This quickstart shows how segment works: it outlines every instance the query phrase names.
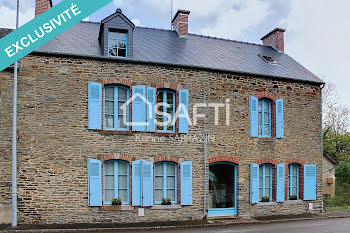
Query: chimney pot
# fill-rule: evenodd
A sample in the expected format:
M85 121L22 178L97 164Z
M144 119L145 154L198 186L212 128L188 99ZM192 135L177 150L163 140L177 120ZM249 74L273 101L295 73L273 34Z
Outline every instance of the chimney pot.
M35 3L35 17L36 17L41 14L48 10L53 6L52 4L52 0L36 0Z
M284 52L284 33L286 30L281 28L277 28L275 29L260 39L263 41L263 45L267 46L271 46L275 47L278 51L283 52Z
M178 33L179 37L187 37L188 35L188 19L190 12L190 11L185 10L181 10L179 9L172 20L172 29Z

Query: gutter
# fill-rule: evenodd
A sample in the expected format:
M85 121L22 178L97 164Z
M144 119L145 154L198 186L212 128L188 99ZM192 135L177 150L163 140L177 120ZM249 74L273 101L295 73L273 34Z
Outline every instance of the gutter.
M257 77L272 78L290 81L298 82L307 83L315 85L322 85L326 84L322 81L320 82L314 81L310 81L287 77L283 76L267 75L256 73L240 71L236 71L224 69L214 68L199 66L184 64L177 64L161 62L148 61L135 59L128 59L118 58L103 56L98 56L88 55L69 53L52 52L40 51L34 51L29 55L34 55L57 56L62 56L82 58L98 60L123 62L127 63L144 64L159 65L166 66L182 68L186 68L197 69L219 72L226 72L234 74L243 75L249 75Z

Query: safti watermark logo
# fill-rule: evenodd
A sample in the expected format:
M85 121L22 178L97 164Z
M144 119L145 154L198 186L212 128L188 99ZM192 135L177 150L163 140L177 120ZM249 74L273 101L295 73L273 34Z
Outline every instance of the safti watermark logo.
M184 104L180 103L173 114L172 114L161 109L175 108L175 103L171 104L163 102L155 104L155 106L150 102L140 93L135 93L129 100L123 104L120 108L124 113L127 112L128 107L132 102L137 101L141 101L146 104L148 119L153 119L153 123L157 126L171 125L175 125L175 123L178 119L182 118L187 120L188 125L193 126L197 126L199 118L205 118L207 117L205 113L199 113L199 109L214 109L214 124L219 126L219 115L220 111L225 111L225 124L230 126L230 99L226 99L224 103L197 103L193 105L192 110L192 119L190 116L188 108ZM133 126L147 126L151 123L147 121L143 122L127 122L127 115L123 113L123 121L124 125ZM162 116L165 121L158 121L157 117L153 116Z

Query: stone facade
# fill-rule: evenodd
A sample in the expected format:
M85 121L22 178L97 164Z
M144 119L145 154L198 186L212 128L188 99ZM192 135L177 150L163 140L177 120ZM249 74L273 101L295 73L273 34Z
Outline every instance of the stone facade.
M321 91L320 86L306 83L249 76L195 69L134 63L110 59L98 60L75 57L31 55L22 60L19 74L18 105L18 207L20 224L78 223L168 221L198 219L203 218L203 185L204 181L203 142L198 138L208 129L210 137L208 144L208 164L219 161L235 162L238 166L238 217L246 218L254 216L312 213L322 211L322 182L321 169L317 169L317 201L287 201L283 203L250 204L250 182L249 165L254 162L271 161L288 163L288 161L303 161L321 168ZM219 125L214 124L214 108L203 108L199 111L208 113L207 117L198 121L198 125L191 127L187 136L197 136L197 140L176 140L170 136L164 136L163 140L150 142L137 140L137 136L152 136L152 133L137 133L111 134L87 129L88 109L88 81L100 82L115 78L121 79L130 85L148 85L175 84L189 90L189 104L191 110L195 103L225 103L226 99L230 98L230 126L226 125L226 111L219 111ZM113 211L108 208L88 207L87 158L105 160L116 156L126 160L143 159L158 161L193 161L193 205L164 210L155 208L145 208L145 217L138 217L137 207ZM12 84L12 73L3 70L0 74L1 87L0 118L2 124L0 131L0 206L9 207L11 202L11 168ZM285 137L281 139L270 138L266 139L249 137L249 97L253 95L270 95L284 99L284 127ZM313 203L313 209L309 211L309 203Z

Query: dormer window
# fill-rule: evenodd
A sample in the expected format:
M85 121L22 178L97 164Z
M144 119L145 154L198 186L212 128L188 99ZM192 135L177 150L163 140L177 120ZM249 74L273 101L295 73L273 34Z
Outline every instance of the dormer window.
M123 31L111 31L111 29L108 33L108 51L109 51L108 55L111 56L116 57L127 58L128 50L128 33Z

